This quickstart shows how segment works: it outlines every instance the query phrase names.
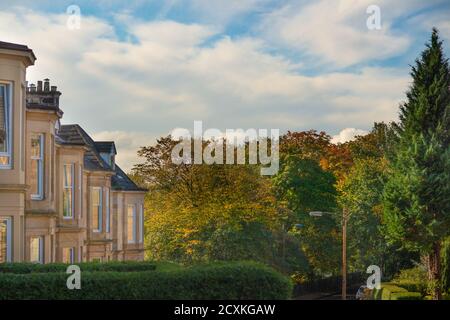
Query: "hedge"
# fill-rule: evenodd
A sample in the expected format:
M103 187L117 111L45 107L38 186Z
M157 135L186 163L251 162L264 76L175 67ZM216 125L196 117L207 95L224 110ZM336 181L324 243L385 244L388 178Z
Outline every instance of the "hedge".
M80 263L75 264L80 267L81 271L107 271L126 272L145 271L156 270L156 264L149 262L127 261L122 262L92 263L94 262ZM38 273L61 272L65 273L69 264L57 263L46 264L26 263L4 263L0 265L0 273L10 273L19 274Z
M228 263L201 265L169 271L113 272L81 272L81 290L68 290L66 286L67 274L59 273L0 274L0 299L86 299L90 300L105 299L289 299L292 291L292 285L289 279L270 268L256 263L243 262Z
M418 292L393 292L395 293L391 293L390 300L423 300L422 294Z
M388 283L383 283L385 284L381 284L381 288L379 289L374 289L373 292L373 298L376 300L391 300L391 294L394 293L404 292L408 292L406 289L395 285L396 284Z

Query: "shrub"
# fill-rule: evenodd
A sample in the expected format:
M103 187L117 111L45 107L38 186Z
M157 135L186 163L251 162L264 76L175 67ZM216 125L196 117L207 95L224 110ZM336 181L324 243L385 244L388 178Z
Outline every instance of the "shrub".
M373 299L376 300L391 300L391 294L393 293L406 292L408 291L404 288L399 287L392 283L382 283L380 289L374 289L373 292Z
M392 282L396 285L406 289L412 292L419 292L423 295L426 295L428 287L427 272L422 266L418 266L413 268L401 270L399 274L394 278Z
M81 276L81 290L67 290L66 283L68 275L61 273L0 274L0 299L142 299L288 299L292 291L292 284L287 278L270 268L256 263L246 262L233 262L202 265L165 271L118 272L84 272Z
M123 262L91 263L93 262L83 263L77 263L81 270L82 271L88 271L92 272L97 271L108 271L125 272L146 271L155 270L156 267L154 263L150 262L125 261ZM8 273L21 274L36 273L65 272L69 264L57 263L46 264L24 263L5 263L0 265L0 273Z
M423 298L421 293L417 292L395 292L391 294L390 300L422 300Z

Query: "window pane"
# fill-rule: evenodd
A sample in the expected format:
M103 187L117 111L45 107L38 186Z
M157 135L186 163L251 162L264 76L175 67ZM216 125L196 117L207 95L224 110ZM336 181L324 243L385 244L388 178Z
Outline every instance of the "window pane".
M3 218L4 219L0 218L0 263L8 262L8 249L9 244L8 242L9 238L8 231L9 233L8 226L8 220Z
M40 158L41 154L41 136L39 135L33 135L31 139L31 157L38 158Z
M92 218L92 224L93 230L97 231L101 231L102 227L102 196L101 189L95 188L93 190L92 188L91 198L92 204L91 208Z
M130 205L128 206L127 225L127 234L128 242L130 243L134 243L135 241L136 226L135 219L135 207L134 205Z
M63 194L64 215L66 217L72 217L72 193L71 189L64 189Z
M68 247L70 248L63 248L62 258L62 262L64 263L68 263L70 264L74 263L74 250L73 246L72 248Z
M64 186L67 187L71 187L72 185L72 165L64 165Z
M110 197L109 190L108 187L105 191L105 198L106 204L105 202L106 210L106 222L105 220L106 226L106 232L110 232Z
M0 152L6 152L6 143L7 135L6 137L7 131L6 132L7 127L6 115L5 94L5 88L4 86L0 86Z
M40 237L34 237L30 239L30 261L36 263L43 263L43 258L42 254L43 250L42 245L42 238Z
M36 195L39 194L39 185L38 181L39 173L39 160L31 160L31 166L29 176L30 176L30 180L31 190L30 190L32 195Z

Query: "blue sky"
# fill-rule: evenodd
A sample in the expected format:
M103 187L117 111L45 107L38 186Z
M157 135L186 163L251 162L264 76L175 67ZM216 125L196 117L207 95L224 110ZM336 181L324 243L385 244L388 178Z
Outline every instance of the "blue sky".
M315 129L324 130L335 137L335 141L342 141L369 130L374 121L396 120L398 107L409 84L409 67L423 48L433 26L439 27L447 55L450 56L450 0L409 1L322 0L310 1L234 0L146 1L142 0L52 1L21 0L12 2L0 0L0 40L26 44L34 50L38 58L36 65L30 68L27 77L31 82L48 77L62 91L61 106L65 113L63 122L80 124L97 139L116 140L119 151L118 161L127 170L137 161L135 153L139 146L151 144L156 138L180 127L192 129L194 120L203 120L205 128L231 129L238 128L278 128L282 131ZM381 30L369 30L366 26L367 6L378 5L381 13ZM67 29L67 6L75 4L81 9L80 30Z

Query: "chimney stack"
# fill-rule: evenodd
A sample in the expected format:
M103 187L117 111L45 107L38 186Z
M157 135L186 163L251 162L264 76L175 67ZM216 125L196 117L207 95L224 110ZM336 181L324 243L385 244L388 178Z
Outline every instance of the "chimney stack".
M57 111L59 111L59 98L62 93L57 90L57 86L50 86L50 80L47 78L42 81L41 80L37 81L37 87L32 83L27 89L27 95L26 99L28 108L53 108Z

